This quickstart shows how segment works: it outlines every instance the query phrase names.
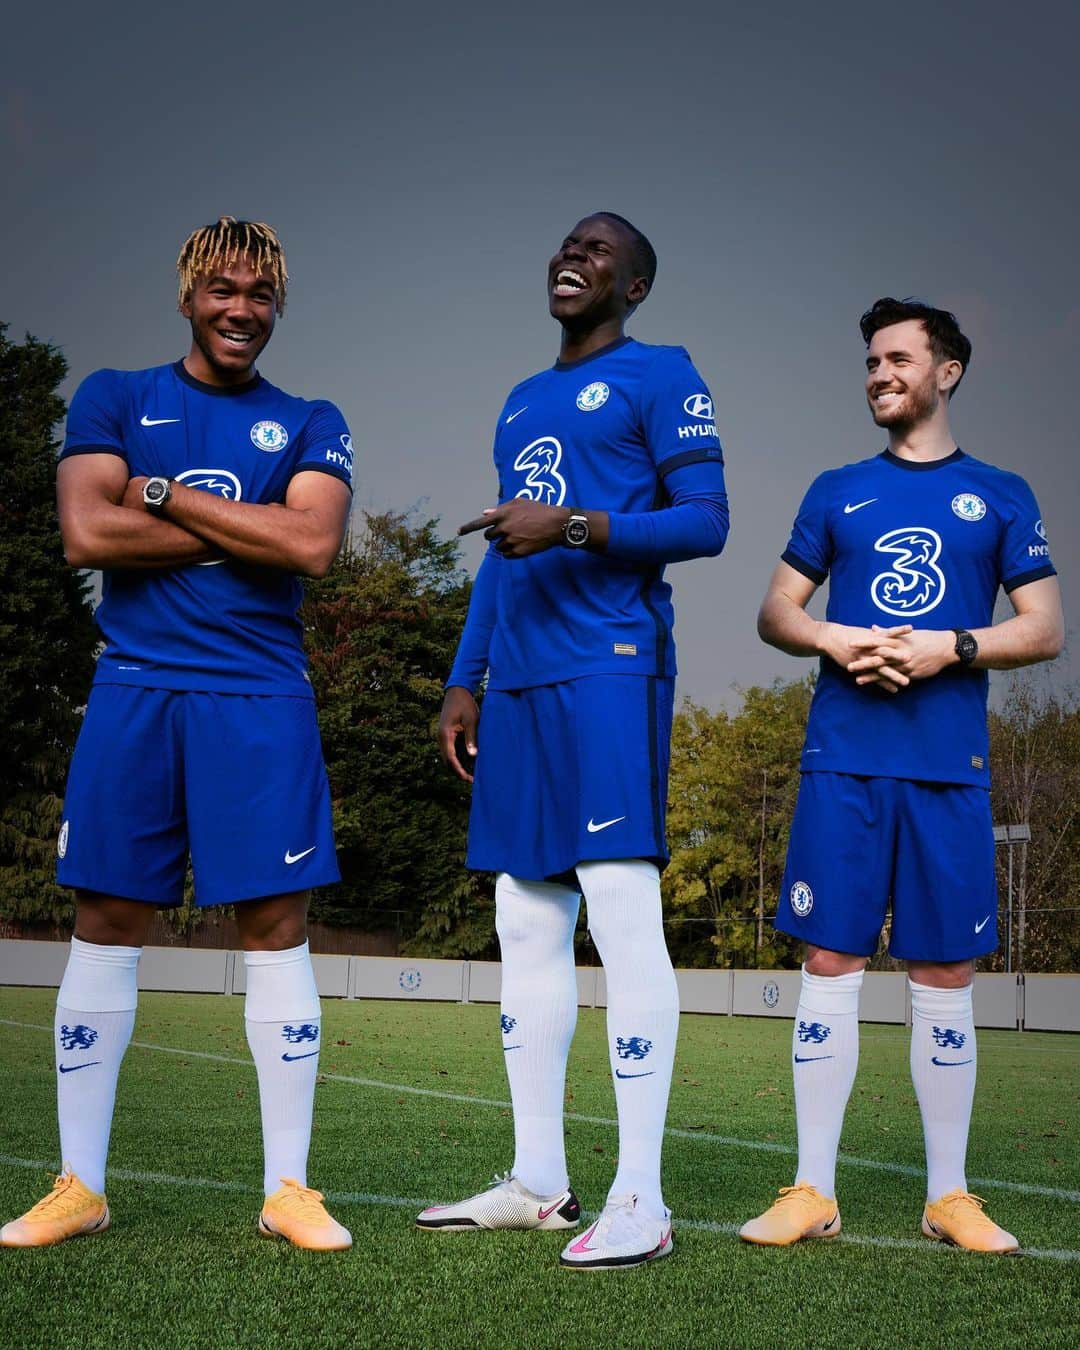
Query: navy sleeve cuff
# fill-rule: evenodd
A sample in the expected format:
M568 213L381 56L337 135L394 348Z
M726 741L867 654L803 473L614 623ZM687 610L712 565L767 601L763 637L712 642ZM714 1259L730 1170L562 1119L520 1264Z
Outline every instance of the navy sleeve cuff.
M658 465L658 471L661 476L666 478L671 472L690 465L701 463L716 463L723 467L724 462L722 449L718 446L707 447L700 446L672 456Z
M813 566L788 549L781 555L780 559L818 585L822 584L827 578L827 572Z
M1018 575L1002 583L1004 591L1008 594L1025 585L1048 576L1057 575L1056 568L1050 563L1045 563L1037 568Z

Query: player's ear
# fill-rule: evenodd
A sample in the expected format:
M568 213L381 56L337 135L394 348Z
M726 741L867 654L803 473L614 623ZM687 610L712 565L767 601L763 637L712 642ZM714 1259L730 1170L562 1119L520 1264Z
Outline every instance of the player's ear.
M626 299L628 303L635 306L643 302L649 292L649 283L646 277L635 277L628 288Z
M942 393L951 392L958 383L963 374L963 365L957 360L951 359L946 361L939 367L938 376L938 383L939 389Z
M178 305L178 309L181 315L190 320L192 316L192 296L189 290L185 296Z

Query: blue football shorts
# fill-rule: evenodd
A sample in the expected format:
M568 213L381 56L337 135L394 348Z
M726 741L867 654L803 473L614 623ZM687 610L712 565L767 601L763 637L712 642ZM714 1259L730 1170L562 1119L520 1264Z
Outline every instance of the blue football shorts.
M578 862L630 858L654 860L661 868L668 861L665 816L674 694L674 680L632 675L599 675L515 691L489 691L483 699L466 863L472 869L504 872L525 880L565 879Z
M888 952L896 959L941 962L962 961L990 953L997 948L997 897L989 790L972 786L814 771L802 774L775 925L781 931L830 950L868 956L875 953L890 901L893 915Z
M93 686L70 768L58 848L58 880L62 885L169 907L181 904L187 860L191 857L197 905L205 907L301 891L340 880L334 845L328 785L313 700L296 697L209 693L103 684Z

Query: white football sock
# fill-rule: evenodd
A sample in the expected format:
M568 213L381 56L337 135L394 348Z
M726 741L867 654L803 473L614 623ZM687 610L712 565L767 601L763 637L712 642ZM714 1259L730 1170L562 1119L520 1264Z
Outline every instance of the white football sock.
M926 986L909 980L912 1007L911 1074L922 1118L927 1164L927 1199L934 1201L956 1188L967 1190L965 1167L968 1135L976 1081L977 1057L971 985L949 989Z
M106 1163L119 1069L133 1030L137 1000L137 969L141 947L95 945L73 937L66 970L58 993L54 1027L57 1071L57 1095L62 1165L70 1168L90 1190L104 1193Z
M815 976L803 967L800 999L793 1029L793 1072L798 1141L798 1168L795 1183L807 1182L828 1198L835 1197L835 1168L844 1116L858 1064L858 1006L864 971L838 976Z
M577 1018L577 990L573 940L580 904L580 894L566 886L521 880L500 872L496 880L496 923L502 962L501 1009L502 1042L513 1107L515 1141L514 1176L533 1193L547 1198L568 1188L563 1121L567 1057Z
M661 1150L678 1031L679 1003L677 984L664 937L658 871L653 863L637 859L581 863L576 870L587 904L589 929L605 969L609 1055L614 1082L619 1126L619 1162L609 1198L634 1192L640 1212L657 1219L666 1214L661 1187Z
M257 1069L264 1154L264 1189L267 1196L281 1187L283 1177L294 1178L302 1185L307 1185L307 1165L320 1044L320 1005L307 942L298 947L281 951L245 951L246 982L245 1023L248 1043Z

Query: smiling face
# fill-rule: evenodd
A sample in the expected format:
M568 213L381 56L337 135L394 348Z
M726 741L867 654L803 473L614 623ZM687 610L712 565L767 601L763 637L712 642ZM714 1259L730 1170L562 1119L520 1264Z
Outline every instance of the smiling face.
M591 216L580 221L568 235L548 265L548 289L549 311L567 330L587 331L608 323L621 324L648 293L649 281L638 272L634 241L626 229L616 221L604 216Z
M924 326L918 319L910 319L879 329L870 340L866 360L866 396L876 425L898 431L911 428L930 419L938 409L943 397L956 383L962 370L959 362L951 359L936 361Z
M189 297L180 307L192 328L192 347L186 363L191 374L207 383L222 385L241 383L250 378L255 361L270 339L275 324L277 294L271 269L257 271L248 257L242 256L233 263L221 266L196 279Z

